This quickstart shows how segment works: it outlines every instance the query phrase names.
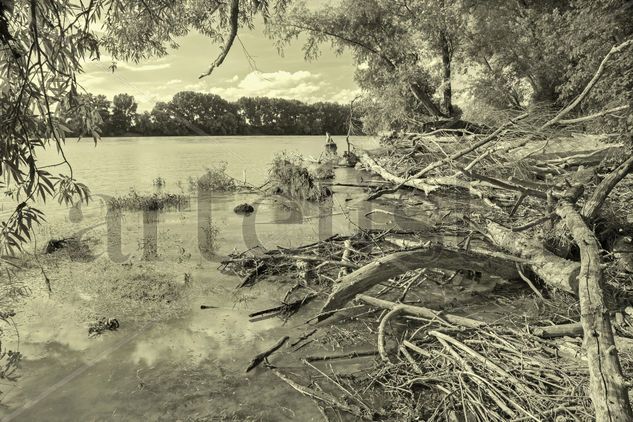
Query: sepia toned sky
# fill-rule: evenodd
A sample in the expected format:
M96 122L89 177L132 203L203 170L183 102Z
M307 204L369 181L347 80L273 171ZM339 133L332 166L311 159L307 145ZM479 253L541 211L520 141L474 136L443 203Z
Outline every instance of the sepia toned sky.
M213 93L232 101L244 96L260 96L279 97L310 102L320 101L349 102L359 91L353 79L355 67L349 53L337 57L325 45L321 56L316 62L306 62L303 57L302 46L300 41L286 49L283 58L279 55L272 41L266 38L260 26L253 31L241 30L239 37L228 56L222 65L206 78L198 79L199 75L207 70L210 64L218 55L221 47L198 33L193 32L179 40L180 49L172 50L168 56L136 64L118 62L114 73L109 68L113 60L105 54L99 62L89 62L84 65L85 74L81 75L80 82L88 92L106 95L110 100L116 94L124 92L134 96L139 106L139 111L151 110L155 102L168 100L177 92L187 90ZM254 65L249 60L244 48L254 60Z

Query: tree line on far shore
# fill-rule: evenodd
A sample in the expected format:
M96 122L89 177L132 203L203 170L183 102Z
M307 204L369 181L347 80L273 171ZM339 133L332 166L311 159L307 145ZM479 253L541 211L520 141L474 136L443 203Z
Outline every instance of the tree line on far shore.
M87 119L98 122L99 135L104 137L132 135L141 136L225 135L321 135L327 132L334 134L346 134L349 126L349 107L338 103L320 102L309 104L300 101L265 97L243 97L235 102L230 102L214 94L189 91L178 92L170 101L156 103L151 111L138 112L134 97L125 93L115 95L111 102L105 95L82 94L80 103L84 106L77 108L68 125L73 135L95 135L82 124L88 117L81 114L89 110L93 114Z

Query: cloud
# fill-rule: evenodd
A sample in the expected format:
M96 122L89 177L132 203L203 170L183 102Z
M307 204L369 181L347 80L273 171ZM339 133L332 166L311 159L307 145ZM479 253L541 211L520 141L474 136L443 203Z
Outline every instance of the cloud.
M133 65L123 62L117 62L116 66L117 70L122 69L128 70L134 72L144 72L157 70L164 69L171 67L171 63L152 64L138 65Z
M264 96L298 100L310 103L320 101L334 101L347 102L357 94L356 90L346 89L342 90L325 80L323 75L305 70L291 72L281 71L265 73L258 71L253 71L240 80L234 77L231 81L235 85L227 87L216 87L209 90L213 93L232 101L244 96L251 97Z
M92 73L84 73L78 75L78 80L81 86L87 89L91 89L99 86L106 80L105 76L99 75Z
M165 85L169 86L170 85L179 84L183 82L181 79L172 79L165 83Z

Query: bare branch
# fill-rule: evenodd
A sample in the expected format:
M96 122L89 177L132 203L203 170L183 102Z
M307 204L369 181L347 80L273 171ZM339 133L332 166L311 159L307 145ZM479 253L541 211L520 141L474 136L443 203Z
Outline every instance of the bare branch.
M612 47L603 59L593 77L580 94L566 107L562 110L553 118L544 124L540 129L540 131L557 123L566 115L576 107L589 93L600 79L606 68L606 64L611 57L611 56L620 52L633 44L633 39L630 39L617 46Z
M623 105L621 106L606 110L586 116L581 117L573 119L563 120L559 120L558 123L560 125L567 125L579 123L601 117L605 115L614 113L622 111L629 109L629 105Z
M230 13L229 17L230 29L229 35L221 52L214 62L211 65L207 71L199 76L199 80L211 74L215 68L220 66L223 62L227 56L232 46L234 41L237 36L238 30L239 6L239 0L232 0L230 7Z

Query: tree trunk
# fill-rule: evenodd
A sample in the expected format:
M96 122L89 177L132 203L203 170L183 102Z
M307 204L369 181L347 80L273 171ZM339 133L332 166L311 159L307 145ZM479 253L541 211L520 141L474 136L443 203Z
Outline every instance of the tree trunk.
M605 303L602 288L603 278L600 255L600 247L594 234L588 227L580 214L569 201L562 201L555 210L563 220L580 250L581 266L578 277L579 285L578 290L581 314L581 322L584 333L583 346L586 352L590 378L590 396L594 406L596 421L633 421L633 411L629 402L628 391L622 371L613 335L609 312Z
M578 282L577 277L580 270L580 265L576 262L570 261L559 257L545 249L539 241L534 240L491 221L488 221L486 228L487 235L496 245L503 249L529 261L529 268L545 282L549 287L556 288L572 294L577 294L578 288Z
M466 250L440 244L436 244L426 247L420 247L415 249L392 253L372 262L353 272L341 278L334 288L320 313L322 320L331 315L333 311L343 308L347 302L357 295L390 278L410 270L425 267L455 270L468 269L488 273L508 280L520 278L516 269L516 262L525 263L521 259L501 253L473 248Z
M452 53L450 44L446 34L442 32L440 36L441 40L442 61L443 69L443 80L442 84L443 90L443 98L442 102L443 112L450 117L454 115L452 100L451 70Z
M422 88L418 84L414 83L410 83L409 86L411 91L414 96L420 103L424 108L427 114L432 117L437 118L446 117L442 112L438 106L434 103L430 95Z

